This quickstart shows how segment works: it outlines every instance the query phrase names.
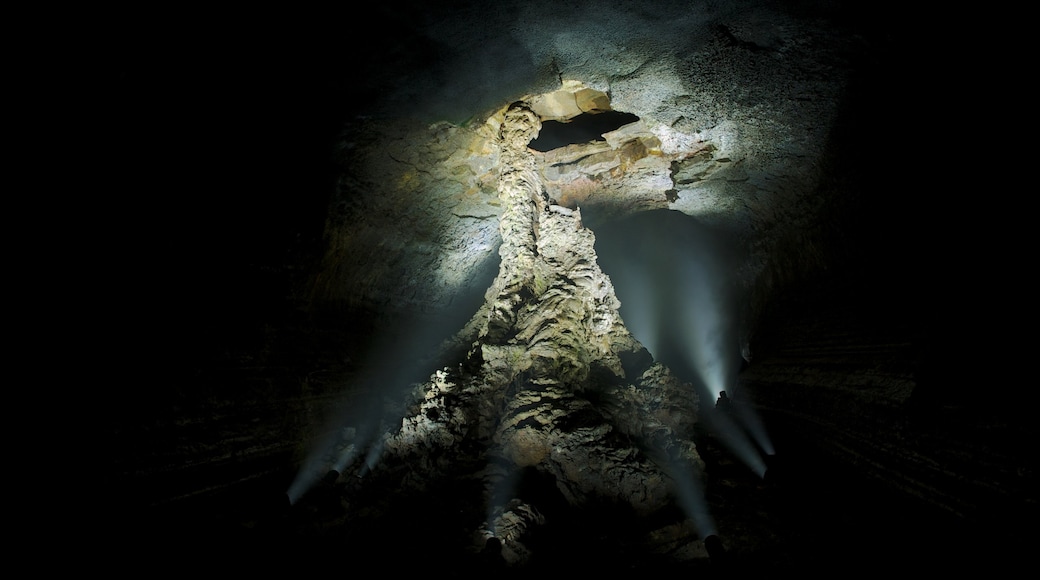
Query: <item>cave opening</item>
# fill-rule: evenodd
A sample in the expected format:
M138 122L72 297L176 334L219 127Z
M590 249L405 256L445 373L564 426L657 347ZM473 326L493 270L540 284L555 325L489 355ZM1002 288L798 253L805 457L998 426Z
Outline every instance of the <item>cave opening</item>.
M548 120L543 122L538 136L530 142L529 147L540 152L545 152L573 144L581 144L593 141L604 141L603 134L616 130L626 125L641 120L635 114L618 111L608 110L609 111L583 113L565 121Z

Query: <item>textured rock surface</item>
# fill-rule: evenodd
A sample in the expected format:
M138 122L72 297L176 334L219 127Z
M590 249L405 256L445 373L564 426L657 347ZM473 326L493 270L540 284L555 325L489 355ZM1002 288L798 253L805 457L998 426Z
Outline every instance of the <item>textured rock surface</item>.
M700 404L692 386L676 379L630 335L618 313L619 303L609 279L597 266L594 234L582 224L580 209L557 205L547 193L535 154L527 147L542 123L528 103L517 102L502 112L498 138L501 268L474 320L476 331L467 359L435 373L431 380L416 387L416 401L406 409L400 423L381 424L369 440L357 440L353 429L348 438L335 444L311 479L328 471L364 474L366 485L429 494L433 480L456 479L481 480L485 492L471 500L486 507L488 518L475 528L474 552L484 547L486 538L499 538L507 564L526 565L532 554L524 542L532 527L544 523L543 505L515 495L521 478L540 478L571 509L621 510L643 518L676 509L677 485L702 476L703 464L692 438ZM378 461L361 461L355 444L378 449ZM695 542L714 531L690 529L686 542ZM349 453L350 460L338 461L335 453Z
M447 122L401 110L392 111L390 125L380 116L361 120L342 152L348 169L328 232L329 251L314 297L320 301L409 309L437 309L448 303L495 249L495 222L502 213L494 189L502 164L492 145L502 110L510 101L527 100L542 120L566 120L586 111L609 109L635 114L641 121L607 135L607 140L545 153L541 168L547 193L563 207L585 207L587 219L605 220L645 209L666 207L684 212L729 233L748 251L742 275L757 316L773 294L834 257L823 252L826 231L839 208L827 206L819 195L825 150L855 58L869 48L826 21L795 17L768 9L692 9L683 3L666 3L650 14L630 14L623 8L615 26L569 27L567 17L596 19L592 5L541 13L524 4L495 15L516 14L516 20L505 26L535 64L554 71L521 89L504 84L498 102L470 110L466 124ZM385 257L381 264L351 262L374 251ZM474 42L480 42L482 32L470 30ZM447 23L436 29L447 36ZM449 36L459 42L461 31Z

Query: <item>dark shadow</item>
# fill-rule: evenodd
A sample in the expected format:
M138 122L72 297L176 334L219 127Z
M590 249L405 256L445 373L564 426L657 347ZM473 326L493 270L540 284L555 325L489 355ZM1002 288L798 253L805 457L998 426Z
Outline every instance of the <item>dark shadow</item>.
M625 125L639 121L639 117L634 114L616 111L606 111L601 113L584 113L564 122L551 120L543 122L538 137L532 140L529 146L536 151L545 152L572 144L580 144L595 141L604 141L603 134L616 130Z

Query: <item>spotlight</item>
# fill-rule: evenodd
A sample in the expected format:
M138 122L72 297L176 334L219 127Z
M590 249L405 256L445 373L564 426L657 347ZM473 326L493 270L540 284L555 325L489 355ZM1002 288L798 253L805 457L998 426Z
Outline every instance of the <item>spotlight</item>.
M725 390L719 391L719 395L715 405L716 409L723 411L727 411L730 409L731 401L728 396Z
M333 469L328 471L324 478L324 483L327 485L334 485L340 476L340 474L337 470Z
M486 541L483 549L480 554L481 559L485 566L492 568L503 568L507 565L503 553L503 545L501 540L497 537L491 535Z
M356 477L359 479L363 479L368 473L370 471L368 463L364 463L361 467L356 473Z
M720 538L716 535L709 535L704 540L704 544L710 558L713 563L722 563L726 558L726 552Z

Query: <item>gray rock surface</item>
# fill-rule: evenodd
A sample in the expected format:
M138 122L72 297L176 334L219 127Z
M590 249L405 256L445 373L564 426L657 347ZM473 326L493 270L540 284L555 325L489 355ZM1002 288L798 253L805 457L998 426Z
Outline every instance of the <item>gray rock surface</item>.
M503 209L494 191L504 164L493 142L504 110L512 101L528 101L541 120L568 120L583 112L611 110L635 114L640 121L606 135L606 140L576 145L538 155L545 189L562 207L583 207L589 220L604 221L647 209L674 208L728 234L747 256L740 269L741 283L748 288L748 323L752 326L772 295L832 258L820 249L835 209L820 200L823 155L855 57L871 48L827 19L827 8L804 17L754 2L702 6L665 2L650 10L602 7L594 2L569 4L505 3L488 12L472 9L438 18L424 34L447 54L437 79L418 74L407 86L388 93L377 114L354 121L341 150L345 172L326 234L328 251L314 294L319 301L409 312L427 312L445 309L497 252L497 224ZM463 114L465 121L423 107L421 103L442 102L444 92L479 90L482 97ZM474 54L494 55L498 46L518 49L514 58L473 67ZM397 92L424 96L410 104L396 100ZM529 78L526 82L503 82L503 77ZM375 264L366 258L373 251L383 258Z

